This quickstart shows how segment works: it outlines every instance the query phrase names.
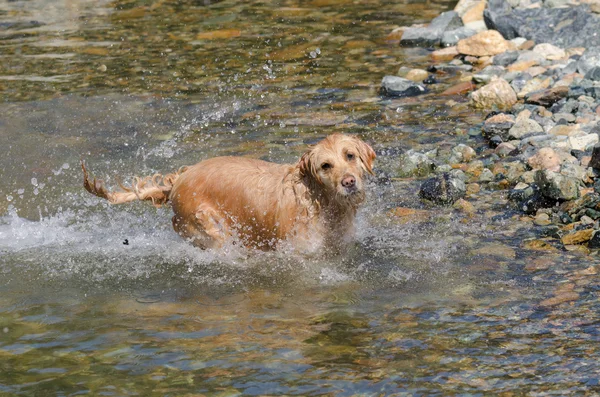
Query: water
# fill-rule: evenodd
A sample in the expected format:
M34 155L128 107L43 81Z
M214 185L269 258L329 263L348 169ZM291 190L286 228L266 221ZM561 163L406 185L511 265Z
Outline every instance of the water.
M471 198L478 211L472 217L449 208L429 208L417 200L418 180L394 178L399 156L406 149L446 151L459 142L485 152L485 143L466 134L484 118L456 97L452 105L434 94L416 99L385 100L376 93L382 76L395 73L400 65L425 68L430 62L426 49L402 49L384 40L394 26L427 21L455 4L441 1L411 2L316 0L308 2L164 1L150 2L28 1L0 3L0 85L3 101L0 125L0 278L0 395L91 395L393 395L397 396L466 395L598 395L598 257L534 243L542 238L529 220L512 211L503 192L485 189ZM117 179L168 171L217 155L241 155L280 162L295 162L308 145L334 130L359 134L377 150L376 177L369 182L367 203L359 214L357 242L340 257L326 259L289 252L256 252L229 245L219 252L198 250L181 240L170 227L170 210L141 203L113 207L83 191L79 163L83 157L94 174L114 184ZM409 219L391 216L388 211L400 206L420 210ZM433 90L438 93L462 77L447 74Z

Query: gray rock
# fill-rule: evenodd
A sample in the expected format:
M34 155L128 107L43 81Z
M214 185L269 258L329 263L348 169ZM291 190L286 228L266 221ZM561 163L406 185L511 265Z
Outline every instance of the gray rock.
M571 200L579 198L579 189L580 183L578 179L566 176L547 170L538 170L535 175L535 181L539 188L543 196L555 200Z
M576 120L576 118L573 114L569 113L564 113L560 112L562 113L554 113L552 117L554 121L558 122L561 120L565 120L565 122L570 123L574 123Z
M595 249L600 248L600 231L597 230L592 236L588 243L588 248Z
M560 173L565 176L576 179L582 181L586 178L586 169L576 164L566 162L561 165Z
M448 173L444 173L432 178L425 180L421 185L419 193L420 197L431 201L438 204L452 204L459 199L465 196L466 192L466 187L464 182L460 179Z
M532 76L528 73L521 73L510 82L510 84L514 91L518 93L522 91L525 86L532 78Z
M409 28L405 29L400 42L400 45L407 46L435 46L440 44L444 32L456 29L463 26L462 18L454 11L448 11L441 14L431 21L431 22L427 27Z
M414 82L407 79L396 76L385 76L382 80L381 90L381 94L389 96L400 97L417 96L426 93L427 89L422 85Z
M591 80L594 81L600 81L600 66L594 66L592 69L588 70L588 71L585 75L585 79Z
M470 37L478 33L473 29L464 26L459 28L447 31L442 34L441 41L441 45L444 47L448 47L456 45L460 40Z
M596 169L600 169L600 144L597 144L593 147L591 159L589 163L589 166Z
M487 83L491 81L492 77L497 76L502 76L505 71L504 67L491 65L486 67L477 74L473 75L473 80L478 83Z
M577 71L580 73L585 75L589 71L595 67L600 65L600 45L593 47L587 47L586 51L582 55L577 62ZM598 33L597 36L600 36Z
M505 52L494 56L493 61L492 60L493 65L501 66L505 67L515 62L519 56L519 52L517 51L507 51Z
M517 59L517 62L523 62L534 61L539 64L543 63L546 59L544 55L537 52L530 50L526 50L528 51L521 51Z
M531 119L518 119L515 123L508 133L509 137L513 139L522 139L528 136L544 134L545 133L543 128L540 124L535 121Z
M479 182L485 183L486 182L490 182L494 180L494 175L492 171L486 168L484 168L481 173L479 177Z
M534 8L526 9L514 8L505 0L489 0L487 8L484 12L484 20L487 27L498 31L508 40L518 37L523 37L539 43L551 43L561 48L580 47L590 47L600 45L600 34L598 34L598 26L600 26L600 16L591 13L588 6L579 6L567 8Z
M410 150L400 156L400 166L398 170L398 176L402 177L425 176L431 173L435 168L435 163L430 157L425 154L416 152Z

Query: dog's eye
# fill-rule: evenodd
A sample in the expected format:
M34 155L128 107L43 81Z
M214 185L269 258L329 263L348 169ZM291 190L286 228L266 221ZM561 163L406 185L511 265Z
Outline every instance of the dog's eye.
M321 166L322 169L324 170L328 170L332 168L332 165L329 163L323 163Z
M355 155L351 153L347 153L346 156L349 161L351 161L355 159Z

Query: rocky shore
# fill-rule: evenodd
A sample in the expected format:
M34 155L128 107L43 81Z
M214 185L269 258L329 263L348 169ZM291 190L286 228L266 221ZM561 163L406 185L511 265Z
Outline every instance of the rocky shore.
M461 82L437 94L450 97L467 95L471 106L490 110L476 138L487 142L487 148L477 151L466 145L458 145L442 160L436 151L426 153L408 152L404 154L399 169L399 176L431 176L421 184L420 197L440 205L453 205L464 210L469 204L462 199L482 187L505 190L512 207L529 216L542 235L560 240L566 249L577 249L584 245L591 250L600 248L600 16L600 3L596 0L461 0L453 11L445 12L425 26L401 27L390 34L400 38L400 45L432 47L430 67L426 70L401 68L397 76L387 76L382 80L381 95L398 97L419 95L436 90L427 83L434 82L436 74L452 72L459 74Z

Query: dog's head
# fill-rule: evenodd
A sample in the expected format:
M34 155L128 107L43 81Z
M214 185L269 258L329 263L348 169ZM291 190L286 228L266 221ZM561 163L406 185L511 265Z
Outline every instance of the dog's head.
M364 200L364 177L365 173L373 174L372 168L373 162L376 157L375 153L371 147L357 137L340 134L333 134L322 140L305 153L300 160L298 167L302 176L311 180L314 185L322 189L328 198L356 205Z

